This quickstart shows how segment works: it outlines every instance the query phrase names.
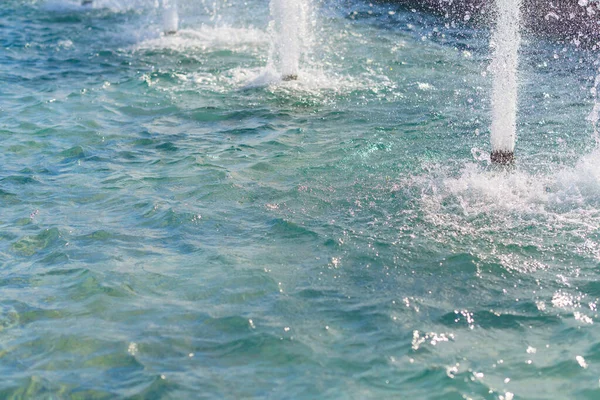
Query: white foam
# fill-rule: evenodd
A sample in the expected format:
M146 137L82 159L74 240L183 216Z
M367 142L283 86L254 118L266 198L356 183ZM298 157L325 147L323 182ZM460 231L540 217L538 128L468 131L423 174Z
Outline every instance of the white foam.
M444 234L467 234L485 237L486 233L496 235L529 227L556 229L564 228L571 234L585 239L587 233L595 231L600 224L600 150L596 150L578 160L575 166L567 167L558 167L553 171L542 173L534 173L517 169L513 170L497 170L484 167L480 164L468 163L457 174L439 166L431 166L429 174L407 178L398 187L408 187L418 191L418 200L424 213L424 218L430 223L443 229Z
M341 95L355 91L363 90L377 93L395 90L395 84L384 76L376 76L368 75L355 77L341 74L330 73L317 67L309 67L302 71L296 81L283 81L278 71L272 68L250 68L238 67L225 71L217 75L207 72L195 72L178 76L182 86L190 89L190 82L197 91L203 89L223 93L239 90L247 90L260 89L276 95L310 98L317 100ZM175 92L181 88L174 87Z
M385 76L375 76L367 74L355 76L332 72L315 67L306 66L299 74L297 80L287 81L282 80L281 75L275 69L263 69L259 74L243 84L241 88L246 89L261 87L274 94L279 95L326 100L341 96L357 91L363 91L380 96L386 96L386 93L395 96L392 92L396 87L395 83L390 80Z
M600 202L600 148L581 158L573 168L567 168L557 172L555 179L556 192L554 201L558 204L574 207L590 205L598 205Z
M56 48L58 49L62 48L63 49L70 49L74 47L74 46L73 42L69 39L65 39L63 40L59 40L57 43Z
M225 26L216 27L208 26L201 26L194 29L183 29L179 30L177 35L169 36L164 36L157 33L135 45L134 50L161 49L170 49L183 52L192 49L204 50L213 49L226 49L234 51L257 51L261 49L265 50L269 42L267 34L263 31L252 28L236 28Z

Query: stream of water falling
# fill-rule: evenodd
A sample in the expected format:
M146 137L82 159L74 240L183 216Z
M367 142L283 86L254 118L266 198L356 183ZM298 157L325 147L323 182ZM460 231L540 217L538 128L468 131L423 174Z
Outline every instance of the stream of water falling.
M490 67L493 77L491 139L492 153L496 152L513 153L516 139L516 126L518 99L518 70L519 50L521 41L520 26L520 20L522 0L496 0L496 20L492 40L493 53Z

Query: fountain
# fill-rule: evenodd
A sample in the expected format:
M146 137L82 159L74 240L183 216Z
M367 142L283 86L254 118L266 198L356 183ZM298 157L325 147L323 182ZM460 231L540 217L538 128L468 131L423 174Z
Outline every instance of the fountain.
M493 56L490 68L493 75L492 104L491 143L492 144L491 159L492 163L503 165L512 164L514 160L514 151L516 135L517 93L518 52L520 45L520 18L521 0L496 0L497 8L497 16L495 29L492 38Z
M177 33L179 20L177 8L176 4L171 4L165 0L162 7L163 9L162 19L163 25L163 31L165 35L173 35Z
M300 60L306 48L306 43L308 31L306 25L309 6L308 3L311 0L271 0L270 7L272 20L271 25L273 31L274 41L274 48L272 56L275 60L278 71L284 81L296 80L298 77Z

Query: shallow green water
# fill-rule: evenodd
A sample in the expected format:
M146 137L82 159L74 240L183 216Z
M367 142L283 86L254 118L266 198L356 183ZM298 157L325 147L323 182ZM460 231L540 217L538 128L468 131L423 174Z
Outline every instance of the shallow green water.
M327 1L316 6L313 51L297 82L277 82L266 68L270 45L267 1L180 2L182 31L175 37L161 37L158 11L148 2L98 1L93 9L82 9L74 1L6 1L0 5L0 370L0 398L78 398L467 399L597 399L600 395L600 335L598 321L600 238L600 157L587 116L592 109L596 54L527 37L523 50L516 168L497 171L487 165L490 90L488 32L398 8L355 1Z

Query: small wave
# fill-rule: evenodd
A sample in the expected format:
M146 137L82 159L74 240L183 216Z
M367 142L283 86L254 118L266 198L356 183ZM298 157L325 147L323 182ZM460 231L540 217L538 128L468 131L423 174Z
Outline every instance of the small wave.
M92 4L86 5L82 5L81 0L49 0L43 6L46 11L62 13L67 12L86 12L92 9L107 9L119 12L148 8L154 5L152 1L144 0L93 0Z
M20 320L20 316L13 306L6 304L0 304L0 332L5 330L10 329L18 325Z
M31 256L42 251L64 245L65 241L61 237L60 231L56 228L51 228L43 231L36 235L23 237L11 245L11 250L15 253L24 256Z
M81 1L71 0L73 1L67 0L51 0L46 2L43 6L43 8L45 11L57 13L73 12L77 12L89 10L89 7L82 7Z

